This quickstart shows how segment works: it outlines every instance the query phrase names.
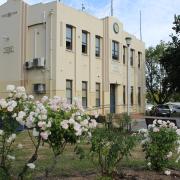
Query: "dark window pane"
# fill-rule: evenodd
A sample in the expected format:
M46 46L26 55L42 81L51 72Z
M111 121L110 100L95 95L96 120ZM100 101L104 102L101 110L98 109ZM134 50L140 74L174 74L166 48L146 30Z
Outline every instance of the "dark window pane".
M133 86L131 86L131 105L135 104L134 103L134 100L133 97L134 99L133 94L134 94L133 91Z
M126 89L124 84L123 89L123 103L125 106L126 102Z
M72 50L72 26L68 25L66 25L66 48Z
M125 64L126 60L126 54L127 50L126 52L126 46L123 46L123 64Z
M96 57L100 57L100 37L98 36L96 36L96 44L95 53Z
M66 93L67 103L72 104L72 80L66 80Z
M133 66L133 65L134 61L133 63L134 59L134 50L132 48L130 51L130 65Z
M138 104L140 107L141 103L141 87L138 87Z
M140 52L138 52L138 67L139 69L141 65L142 53Z
M117 60L119 60L119 43L115 41L112 41L112 59Z
M87 105L87 82L83 81L82 84L82 103L83 107L85 107L86 109Z
M83 31L82 32L82 53L88 54L87 53L87 32Z
M96 83L96 106L99 107L100 105L100 83Z

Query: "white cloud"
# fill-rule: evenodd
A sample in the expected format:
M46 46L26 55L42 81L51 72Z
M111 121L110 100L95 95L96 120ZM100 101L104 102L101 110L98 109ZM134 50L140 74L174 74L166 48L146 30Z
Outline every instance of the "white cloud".
M180 0L122 0L114 0L114 16L118 18L123 24L125 30L133 34L139 38L140 27L139 29L139 12L141 9L142 19L142 32L143 40L146 44L147 47L151 45L155 45L162 40L166 41L170 40L169 35L173 32L171 31L174 14L180 14ZM110 0L103 0L99 1L91 0L83 0L84 5L85 3L86 11L89 13L100 18L110 15ZM64 3L77 9L81 9L81 5L82 1L76 0L60 0ZM54 0L26 0L29 4L33 4L39 2L45 2L43 3L49 2ZM5 2L7 0L0 0L0 4Z

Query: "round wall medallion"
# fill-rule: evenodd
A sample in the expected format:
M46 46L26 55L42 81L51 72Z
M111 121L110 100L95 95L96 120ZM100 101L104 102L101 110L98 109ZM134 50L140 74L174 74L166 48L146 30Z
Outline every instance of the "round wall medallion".
M117 33L119 32L119 25L116 23L114 23L113 26L114 32Z

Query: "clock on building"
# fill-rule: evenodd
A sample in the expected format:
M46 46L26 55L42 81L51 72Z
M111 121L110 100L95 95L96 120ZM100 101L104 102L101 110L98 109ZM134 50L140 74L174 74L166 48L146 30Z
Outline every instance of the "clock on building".
M114 32L117 33L119 32L119 25L116 23L114 23L113 26Z

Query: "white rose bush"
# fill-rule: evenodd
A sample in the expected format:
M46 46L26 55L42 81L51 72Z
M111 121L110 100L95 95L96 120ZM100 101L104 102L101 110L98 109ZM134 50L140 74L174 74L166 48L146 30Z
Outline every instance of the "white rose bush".
M177 164L180 159L180 129L177 129L177 128L173 122L160 120L154 120L152 125L148 125L148 129L140 129L139 132L143 137L141 143L146 156L147 164L148 167L153 170L160 171L164 171L165 175L170 175L169 171L167 170L170 160L176 159L175 160Z
M44 96L40 101L36 101L32 95L27 95L24 87L16 87L12 85L8 85L7 88L8 93L8 97L4 99L0 99L0 116L2 127L0 130L0 170L2 169L9 176L8 164L9 166L9 161L16 160L16 158L13 154L13 150L12 145L15 141L17 132L17 127L20 125L25 127L35 148L34 152L30 158L25 164L22 170L18 175L19 179L23 179L25 174L29 168L34 170L35 166L34 162L38 159L38 151L41 144L47 143L52 150L54 154L54 159L56 160L58 156L62 154L66 145L68 144L77 144L82 138L91 138L91 132L95 128L97 124L95 120L89 118L89 117L84 111L78 100L74 101L72 105L69 105L66 100L57 96L50 98ZM46 168L46 176L53 167L53 166ZM21 148L24 146L20 143L16 148Z

